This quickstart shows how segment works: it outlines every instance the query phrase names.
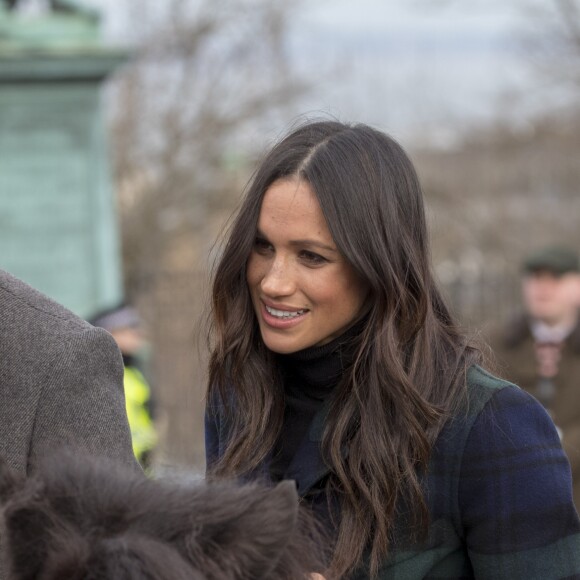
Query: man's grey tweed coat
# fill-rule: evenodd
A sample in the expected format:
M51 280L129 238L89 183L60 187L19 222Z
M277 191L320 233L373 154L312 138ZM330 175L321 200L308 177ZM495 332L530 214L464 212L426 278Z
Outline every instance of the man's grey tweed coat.
M103 330L94 328L58 304L4 271L0 269L0 452L11 466L21 473L28 473L36 460L62 445L72 445L89 454L106 456L138 468L133 455L124 401L122 360L114 339Z

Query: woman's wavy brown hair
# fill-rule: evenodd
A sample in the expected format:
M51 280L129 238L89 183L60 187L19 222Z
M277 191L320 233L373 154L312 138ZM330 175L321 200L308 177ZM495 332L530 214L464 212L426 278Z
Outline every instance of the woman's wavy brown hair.
M211 472L217 476L240 476L256 467L273 447L282 427L284 394L269 351L262 342L246 281L246 265L253 246L262 199L269 186L281 178L299 178L309 184L317 198L338 249L369 287L367 321L358 343L354 363L334 393L322 443L323 456L331 470L327 490L338 494L340 505L337 538L329 573L339 578L363 563L365 551L370 550L369 570L372 577L388 553L400 501L412 507L411 526L418 536L427 532L429 517L421 483L434 442L444 422L459 406L464 396L466 368L480 360L480 352L469 344L453 320L432 276L422 192L414 167L402 148L387 135L367 126L325 121L308 123L293 131L270 151L254 175L228 237L214 276L212 302L212 350L209 371L209 398L220 396L233 426L227 448Z

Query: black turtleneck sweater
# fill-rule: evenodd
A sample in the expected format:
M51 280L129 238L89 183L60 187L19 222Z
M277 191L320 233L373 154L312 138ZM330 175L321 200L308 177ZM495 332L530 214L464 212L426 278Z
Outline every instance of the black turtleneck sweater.
M340 337L322 346L311 347L297 352L285 355L276 355L276 359L282 378L285 396L285 409L283 427L279 438L275 446L270 468L271 477L275 481L281 480L304 437L308 435L309 427L313 418L336 387L346 370L351 366L353 359L355 338L360 330L359 324L354 326Z

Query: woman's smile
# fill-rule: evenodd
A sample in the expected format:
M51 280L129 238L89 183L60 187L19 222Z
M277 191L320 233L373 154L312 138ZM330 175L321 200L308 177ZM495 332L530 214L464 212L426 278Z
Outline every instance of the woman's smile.
M273 328L280 329L288 329L301 323L309 311L306 309L294 309L290 310L274 308L262 303L263 308L262 308L260 313L263 319L264 323Z

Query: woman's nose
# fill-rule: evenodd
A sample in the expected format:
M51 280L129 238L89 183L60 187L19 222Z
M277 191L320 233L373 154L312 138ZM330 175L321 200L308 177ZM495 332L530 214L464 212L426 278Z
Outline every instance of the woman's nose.
M295 284L292 270L285 260L279 259L272 261L261 282L261 290L267 295L272 297L279 296L287 296L292 294L295 289Z

